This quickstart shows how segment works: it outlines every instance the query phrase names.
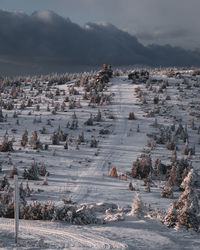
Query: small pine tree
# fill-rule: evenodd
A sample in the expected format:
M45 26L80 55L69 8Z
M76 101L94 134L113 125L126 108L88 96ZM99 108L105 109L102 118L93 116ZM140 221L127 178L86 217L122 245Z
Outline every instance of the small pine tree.
M134 186L133 188L132 182L129 182L128 188L130 189L128 190L134 191Z
M151 188L150 183L148 180L145 186L145 191L147 192L151 192L151 189L150 186Z
M8 136L6 133L3 138L2 143L0 146L0 152L8 152L12 151L10 152L14 151L13 146L13 145L12 141L10 141L8 140Z
M173 162L171 163L176 162L177 158L176 147L173 152L171 158L171 162Z
M130 120L135 120L136 119L134 113L135 112L130 112L128 118Z
M99 109L98 112L96 116L94 117L94 121L100 122L101 120L101 113Z
M68 149L68 141L67 139L64 145L64 149Z
M8 181L7 176L5 173L2 177L2 180L0 180L0 191L3 191L5 188L10 186L9 182Z
M178 211L177 221L177 225L182 225L187 227L188 228L192 228L197 231L198 231L200 223L199 214L200 211L198 203L198 198L195 189L188 185L184 192L180 195L179 199L177 202L176 208Z
M162 188L161 197L166 198L174 199L172 198L174 198L173 195L173 191L172 187L169 182L168 180L163 186Z
M2 110L2 108L0 108L0 122L4 122L4 118Z
M194 187L197 183L197 175L195 171L193 170L195 169L191 169L187 175L182 182L180 186L181 188L185 190L188 186L190 186Z
M28 132L26 128L24 132L25 133L23 133L21 142L21 146L25 147L27 145L28 141Z
M93 117L91 113L90 116L90 117L84 124L88 126L92 126L93 124Z
M33 130L32 135L30 139L29 143L32 147L33 149L37 150L38 149L42 149L42 145L36 131L34 131Z
M98 143L95 137L93 136L92 135L91 144L90 142L90 147L95 148L97 148Z
M183 153L184 155L188 155L189 151L188 144L188 142L186 141L183 148Z
M191 170L188 174L184 180L181 185L181 187L185 189L185 190L180 196L178 200L172 205L170 206L174 209L169 209L166 216L164 217L163 221L166 225L171 226L177 226L181 225L186 227L187 228L192 228L196 231L198 231L200 225L200 221L199 214L200 210L198 202L198 199L195 188L194 189L195 181L194 172Z
M39 173L37 163L34 161L31 165L29 169L24 168L26 169L24 169L23 177L24 179L33 180L38 180L38 171Z
M59 137L57 132L54 132L52 136L51 135L52 144L55 145L59 145Z
M28 180L26 183L25 189L24 187L25 196L28 197L30 196L31 192L30 187L29 189Z
M43 184L44 185L48 185L47 178L48 173L46 173L44 177Z
M137 193L135 198L133 202L131 211L129 215L136 216L140 218L145 216L147 214L147 210L146 207L142 201L140 196L139 193Z
M112 167L112 168L109 173L108 176L110 177L117 178L118 176L116 167Z
M176 202L172 202L174 203L171 203L168 209L167 209L165 217L163 218L163 222L166 226L171 227L175 227L177 222L177 218L178 214L176 208Z
M44 162L42 162L40 168L39 173L41 176L45 176L47 173L46 166L45 168Z
M140 127L138 123L137 127L137 131L139 134L140 130Z

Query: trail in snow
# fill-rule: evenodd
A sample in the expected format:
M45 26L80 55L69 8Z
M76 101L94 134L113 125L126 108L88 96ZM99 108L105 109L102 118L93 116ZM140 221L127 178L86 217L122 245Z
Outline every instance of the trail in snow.
M109 91L114 94L114 98L109 108L116 119L110 121L112 122L112 133L100 143L98 151L100 156L94 157L93 161L89 166L78 173L77 183L73 193L73 199L77 202L92 202L95 196L95 200L99 197L99 201L104 201L109 199L114 201L117 197L109 197L113 187L119 189L119 201L124 200L120 198L120 191L123 198L123 194L122 189L126 188L128 184L121 181L116 181L106 177L110 168L115 165L119 172L125 172L131 169L131 164L141 152L145 146L146 136L140 133L136 134L137 126L142 117L143 113L136 104L137 102L134 92L137 85L134 85L129 82L119 78L114 78L111 80L112 84ZM131 112L137 113L137 120L133 121L128 121L128 114ZM90 177L90 181L85 181ZM96 196L100 190L100 195ZM104 187L107 186L107 191ZM134 137L131 135L134 134Z
M42 239L50 245L52 245L56 248L62 249L65 248L72 248L76 247L80 248L103 249L124 249L128 247L125 243L121 243L117 241L110 240L110 239L101 235L97 231L95 234L87 229L83 231L83 228L78 226L74 226L62 223L56 223L36 221L28 221L20 220L20 226L19 230L20 234L20 238L29 238L30 234L35 239ZM14 222L12 219L0 219L0 224L1 228L4 232L13 230ZM21 241L23 240L18 240Z

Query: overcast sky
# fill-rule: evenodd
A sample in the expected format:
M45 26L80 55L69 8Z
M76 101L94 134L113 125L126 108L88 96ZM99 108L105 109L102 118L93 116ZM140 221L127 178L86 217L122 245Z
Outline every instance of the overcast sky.
M113 24L119 28L127 31L132 34L136 35L139 40L145 44L152 44L150 43L178 45L188 49L200 48L200 27L199 22L200 0L0 0L0 9L11 11L23 11L30 14L37 10L51 10L64 17L69 17L73 23L75 22L82 26L88 22L108 22Z

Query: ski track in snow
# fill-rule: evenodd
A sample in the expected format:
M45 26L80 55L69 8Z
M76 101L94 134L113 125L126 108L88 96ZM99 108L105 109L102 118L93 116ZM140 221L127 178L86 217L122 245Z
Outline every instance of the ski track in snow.
M126 157L126 149L123 149L123 145L128 136L127 131L129 131L131 124L132 123L128 124L128 116L129 112L139 112L139 107L134 106L134 102L136 102L134 95L129 103L125 103L127 95L127 91L133 95L136 85L131 84L121 80L120 78L116 79L112 79L112 84L113 84L110 88L110 92L115 94L113 102L109 107L116 119L113 122L113 132L103 142L103 147L100 142L99 156L86 170L85 168L80 172L78 174L80 178L77 179L77 184L74 191L73 198L76 202L87 201L87 197L91 195L92 190L98 188L95 185L95 180L92 184L88 182L88 185L82 185L80 180L87 176L91 176L100 180L101 182L102 177L102 173L107 176L109 163L114 163L118 164L122 159ZM135 159L137 155L142 149L144 145L137 145L137 151L135 155L133 150L132 159L127 163L129 164ZM136 124L134 129L136 130Z
M111 240L98 234L88 230L88 229L84 230L80 227L61 223L62 224L56 223L52 223L46 222L48 223L37 221L28 221L20 220L20 228L19 228L21 236L26 237L30 235L37 239L41 239L42 238L58 247L55 248L74 248L78 247L79 248L104 249L123 249L128 248L126 244ZM13 229L14 220L10 219L1 219L0 224L4 231L8 230L9 231Z

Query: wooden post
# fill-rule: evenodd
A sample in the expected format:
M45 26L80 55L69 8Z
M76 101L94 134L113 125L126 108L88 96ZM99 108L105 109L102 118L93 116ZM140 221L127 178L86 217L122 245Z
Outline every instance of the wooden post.
M18 238L19 222L19 193L18 180L18 176L16 175L14 175L14 210L15 226L15 241L16 245L18 242Z

